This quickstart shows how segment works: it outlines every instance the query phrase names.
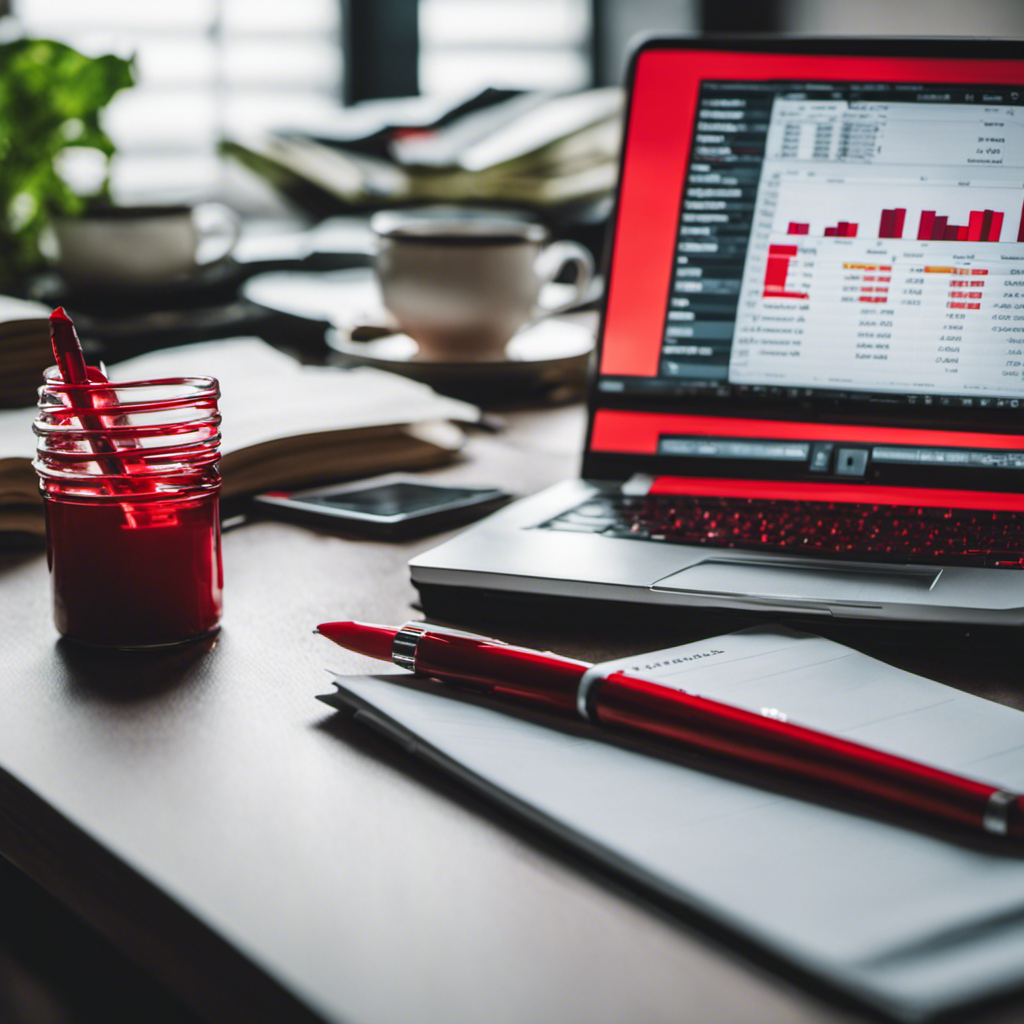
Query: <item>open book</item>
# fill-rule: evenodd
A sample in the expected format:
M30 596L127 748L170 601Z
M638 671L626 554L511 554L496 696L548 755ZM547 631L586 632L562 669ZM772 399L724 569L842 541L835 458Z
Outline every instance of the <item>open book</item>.
M35 401L35 389L40 385L42 372L52 361L49 344L48 306L0 294L0 407L22 406Z
M474 405L440 396L427 386L370 367L350 370L302 365L257 338L237 338L178 347L130 359L109 368L110 380L123 381L186 375L211 375L221 383L223 497L227 498L272 488L284 488L430 465L449 459L463 445L462 431L450 421L475 422L480 412ZM42 537L44 525L36 475L31 465L36 442L32 430L35 407L0 412L0 533Z

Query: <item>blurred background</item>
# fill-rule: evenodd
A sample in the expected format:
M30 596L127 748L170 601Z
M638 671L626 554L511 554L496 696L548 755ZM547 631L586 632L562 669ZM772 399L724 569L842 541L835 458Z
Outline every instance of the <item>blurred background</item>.
M96 357L108 360L183 341L246 333L322 353L325 324L347 332L358 297L342 278L254 279L271 271L318 272L367 266L373 246L366 215L383 207L436 203L484 205L546 224L553 235L583 243L599 263L615 185L625 66L633 44L642 34L747 33L1024 36L1024 4L1017 0L976 0L972 3L817 0L176 0L171 4L128 0L0 0L0 42L27 39L57 40L94 59L109 53L133 61L128 77L93 105L116 153L108 163L100 149L58 139L82 124L71 117L56 129L51 173L58 177L26 226L19 226L20 188L34 189L37 169L22 159L21 186L0 179L0 204L7 210L6 261L0 222L0 291L81 314ZM76 288L52 239L47 250L47 222L60 215L78 217L93 200L123 206L220 201L241 218L241 239L215 267L158 288ZM39 134L17 113L0 109L0 124L13 154L26 153ZM62 95L50 87L28 101L30 114ZM386 357L388 368L411 373L407 360ZM62 181L82 200L65 200ZM19 71L0 69L14 85ZM361 326L381 326L375 314Z
M1024 35L1024 5L1017 0L976 0L968 5L926 0L906 5L883 0L623 0L176 0L172 3L104 0L73 4L63 0L6 0L10 15L2 23L5 35L26 34L62 40L87 53L136 54L137 87L116 97L107 114L107 128L121 152L114 169L114 195L131 198L150 192L221 196L227 187L234 202L258 203L258 195L245 191L216 152L220 138L277 126L319 122L341 103L404 95L465 96L487 86L521 89L567 90L620 83L630 39L642 32L680 33L734 31L840 34Z

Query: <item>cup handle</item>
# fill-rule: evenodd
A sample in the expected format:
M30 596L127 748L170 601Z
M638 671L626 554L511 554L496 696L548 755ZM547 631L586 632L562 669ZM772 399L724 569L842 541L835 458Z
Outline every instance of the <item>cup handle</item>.
M552 315L566 310L580 303L586 295L594 274L594 262L589 250L574 241L560 240L552 243L541 253L534 266L544 285L553 282L565 267L571 264L576 267L576 275L572 284L574 295L568 300L553 306L540 303L537 310L545 315Z
M216 263L223 259L231 252L238 240L240 232L240 222L235 212L223 204L210 202L197 205L193 211L193 220L199 236L196 254L196 262L200 267Z

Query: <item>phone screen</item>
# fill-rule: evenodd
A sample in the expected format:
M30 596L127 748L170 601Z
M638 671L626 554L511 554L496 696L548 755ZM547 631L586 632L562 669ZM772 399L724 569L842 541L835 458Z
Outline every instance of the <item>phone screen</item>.
M389 516L413 514L438 507L442 507L480 493L475 489L432 486L425 486L410 482L393 482L364 489L304 496L302 500L311 504L318 504L379 516Z
M394 477L364 484L345 484L295 492L270 492L254 497L254 506L266 514L324 525L331 524L338 528L368 535L394 537L442 530L483 515L508 501L511 496L497 488L445 486Z

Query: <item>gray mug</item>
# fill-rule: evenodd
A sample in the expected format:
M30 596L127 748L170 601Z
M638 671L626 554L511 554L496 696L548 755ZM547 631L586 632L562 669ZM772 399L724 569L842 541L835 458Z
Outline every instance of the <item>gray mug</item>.
M194 206L185 204L97 208L79 217L56 217L53 224L57 245L56 266L68 282L76 285L151 286L186 278L201 268L225 258L237 240L239 232L238 219L231 210L218 203L202 203Z

